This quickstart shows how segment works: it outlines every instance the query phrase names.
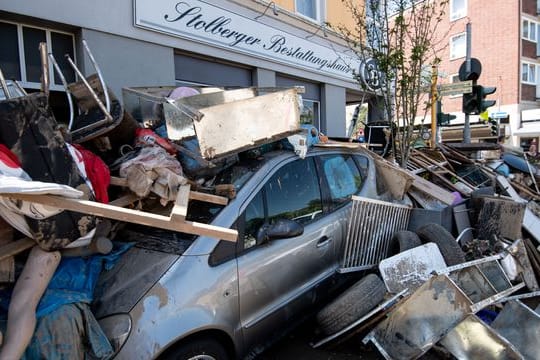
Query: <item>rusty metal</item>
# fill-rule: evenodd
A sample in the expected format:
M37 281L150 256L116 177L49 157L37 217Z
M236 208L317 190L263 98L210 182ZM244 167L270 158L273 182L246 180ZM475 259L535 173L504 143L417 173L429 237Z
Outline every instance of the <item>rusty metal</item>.
M47 55L47 46L46 42L40 42L39 45L39 50L42 70L41 79L41 91L46 94L47 98L49 95L50 86L49 81L50 81L49 74L49 67Z
M471 301L447 275L438 275L432 277L419 288L401 304L383 321L364 338L363 343L371 341L386 359L416 359L422 355L467 316L471 313Z
M388 254L390 242L394 233L399 230L405 230L408 224L411 212L411 208L408 206L375 200L357 196L352 196L352 208L342 260L338 272L343 273L375 268Z
M446 264L437 245L433 243L427 243L385 259L380 262L379 267L380 273L389 293L397 293L407 288L411 292L415 290L431 277L431 274L435 271L446 268Z
M71 93L69 89L68 84L53 54L49 52L48 57L52 64L64 87L66 95L68 102L70 113L69 117L68 130L72 130L71 129L73 125L74 117L74 111L73 100L71 96Z
M359 319L355 321L349 325L338 332L318 341L318 342L312 345L313 348L317 348L345 334L358 327L362 324L366 322L370 319L378 315L382 315L386 312L393 306L402 298L407 295L408 291L405 289L386 300L368 313Z
M516 360L523 359L523 357L513 344L503 337L495 330L474 315L470 315L460 323L445 336L440 342L448 351L458 359L507 360Z
M539 343L540 335L540 315L518 300L514 300L507 303L491 325L494 329L515 346L526 359L538 359L540 352L540 347Z

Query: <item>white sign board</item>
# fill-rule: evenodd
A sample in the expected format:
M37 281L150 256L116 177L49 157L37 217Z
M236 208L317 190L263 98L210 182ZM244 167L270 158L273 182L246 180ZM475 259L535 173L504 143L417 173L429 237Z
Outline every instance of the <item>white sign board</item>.
M353 68L357 71L361 68L359 60L333 50L332 48L320 45L302 37L296 36L281 30L201 0L164 0L160 1L150 0L134 0L134 8L135 26L171 35L204 43L234 51L276 61L288 65L297 67L353 82Z

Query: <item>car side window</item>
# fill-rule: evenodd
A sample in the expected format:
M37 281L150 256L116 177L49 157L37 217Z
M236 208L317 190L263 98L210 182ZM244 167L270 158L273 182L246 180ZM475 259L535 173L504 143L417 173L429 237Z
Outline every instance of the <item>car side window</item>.
M329 187L332 206L335 207L345 203L350 199L351 195L356 194L361 190L364 178L361 173L356 163L351 155L334 154L336 155L320 155L322 171Z
M257 241L257 233L260 227L264 224L265 217L263 195L263 191L259 191L259 192L252 200L246 208L245 213L245 221L243 241L243 249L245 250L250 248L256 245Z
M285 165L275 173L265 186L266 191L269 221L271 222L277 218L295 220L301 224L306 224L316 219L322 215L322 202L319 182L315 164L312 158L299 159Z

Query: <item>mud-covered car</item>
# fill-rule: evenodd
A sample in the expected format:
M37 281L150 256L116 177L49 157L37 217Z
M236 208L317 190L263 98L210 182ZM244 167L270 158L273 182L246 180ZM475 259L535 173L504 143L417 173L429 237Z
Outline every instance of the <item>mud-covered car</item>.
M116 351L116 359L188 359L192 358L217 359L252 358L264 350L269 344L302 319L335 289L342 275L337 275L342 247L346 237L352 194L377 198L376 175L373 160L367 155L357 150L334 148L313 148L303 160L290 151L269 152L254 159L242 159L216 176L216 184L235 184L237 195L226 207L190 200L187 218L239 230L237 243L202 236L194 237L183 234L130 225L117 236L117 240L136 241L137 245L129 250L112 270L103 274L97 287L94 311Z

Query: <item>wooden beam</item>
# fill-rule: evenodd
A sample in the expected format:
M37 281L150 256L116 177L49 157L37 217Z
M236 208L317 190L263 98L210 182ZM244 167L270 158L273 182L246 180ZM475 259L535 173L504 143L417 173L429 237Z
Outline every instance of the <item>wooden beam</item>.
M18 240L13 241L7 244L0 247L0 261L15 255L36 245L36 242L32 239L25 237L25 238Z
M170 221L184 221L187 214L188 205L189 199L190 185L181 185L178 190L176 201L172 209L170 217Z
M237 240L238 232L232 229L202 223L187 221L171 221L170 217L150 213L137 210L129 209L107 204L103 204L92 201L67 198L59 196L49 195L7 194L0 194L0 196L42 204L57 208L126 222L145 225L170 230L211 237L234 242Z

